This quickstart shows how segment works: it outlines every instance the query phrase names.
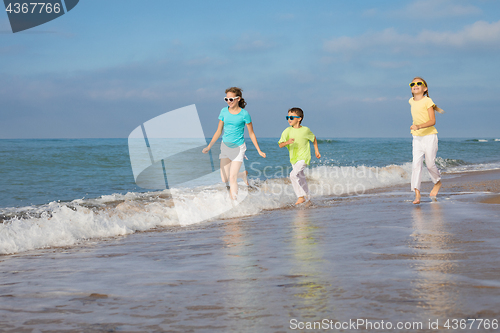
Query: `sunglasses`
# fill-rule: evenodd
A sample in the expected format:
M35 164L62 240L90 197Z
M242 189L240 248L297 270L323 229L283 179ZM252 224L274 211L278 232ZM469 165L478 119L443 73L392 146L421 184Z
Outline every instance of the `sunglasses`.
M232 102L240 97L238 96L236 97L232 98L234 97L228 98L226 97L224 98L225 102Z
M289 119L292 120L296 118L301 118L298 116L286 116L286 119L289 120Z
M421 81L417 82L411 82L409 85L411 88L415 86L415 85L420 86L427 86Z

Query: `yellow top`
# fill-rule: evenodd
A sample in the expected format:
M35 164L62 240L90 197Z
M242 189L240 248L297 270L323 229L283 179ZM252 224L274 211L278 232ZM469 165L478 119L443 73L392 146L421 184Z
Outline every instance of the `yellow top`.
M429 121L430 119L428 111L429 108L435 105L430 97L424 96L421 100L415 101L413 97L409 99L409 103L411 106L411 113L413 120L413 125L420 125ZM417 136L424 136L433 134L437 134L438 132L434 126L424 128L417 130L411 130L412 135Z

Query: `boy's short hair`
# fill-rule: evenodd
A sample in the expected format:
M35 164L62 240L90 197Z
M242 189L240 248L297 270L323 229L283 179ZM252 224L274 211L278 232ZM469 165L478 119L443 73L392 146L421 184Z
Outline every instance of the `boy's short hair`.
M294 113L301 118L301 119L299 123L299 125L302 121L304 117L303 114L304 114L302 109L301 109L297 107L294 107L288 110L289 114L290 112Z

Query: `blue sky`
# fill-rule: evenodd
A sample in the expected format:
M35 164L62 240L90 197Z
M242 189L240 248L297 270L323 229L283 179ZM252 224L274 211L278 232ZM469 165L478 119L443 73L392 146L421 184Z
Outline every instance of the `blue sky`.
M436 117L440 137L500 137L499 89L500 2L493 0L474 1L426 0L416 1L251 1L245 2L140 0L82 0L72 11L55 20L23 32L12 34L6 13L0 14L0 138L125 138L140 124L165 112L196 103L206 136L210 137L216 129L225 89L231 86L243 87L257 137L278 137L287 124L285 117L287 109L297 106L305 110L304 125L309 126L318 137L408 137L411 118L408 100L411 96L408 84L414 76L423 76L429 84L430 97L447 113Z

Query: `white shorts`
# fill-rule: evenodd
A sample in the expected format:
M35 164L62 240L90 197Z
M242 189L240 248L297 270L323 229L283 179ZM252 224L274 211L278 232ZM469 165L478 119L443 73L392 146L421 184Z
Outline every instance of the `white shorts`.
M228 158L232 161L236 161L243 162L243 158L247 159L245 155L246 149L246 145L244 142L242 145L232 148L228 147L223 141L221 144L221 152L219 156L219 159Z

